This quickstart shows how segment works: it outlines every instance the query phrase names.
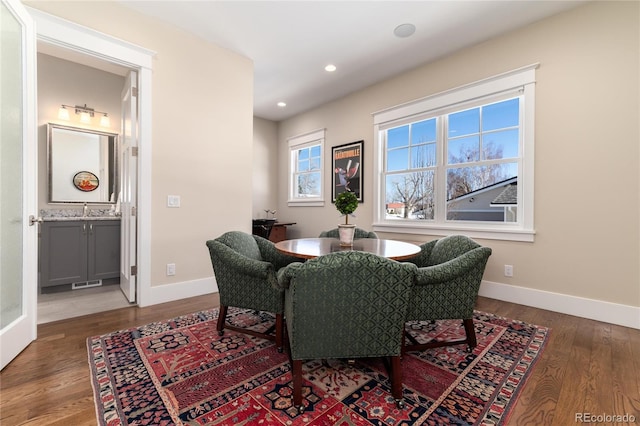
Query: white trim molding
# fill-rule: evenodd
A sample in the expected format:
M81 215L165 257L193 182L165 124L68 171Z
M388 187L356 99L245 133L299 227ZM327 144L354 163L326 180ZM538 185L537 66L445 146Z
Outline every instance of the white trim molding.
M146 299L146 306L169 302L199 296L210 294L218 292L217 284L214 277L201 279L154 286L150 287Z
M640 329L640 307L626 305L569 295L528 288L483 280L478 295L490 298L561 313L637 329Z

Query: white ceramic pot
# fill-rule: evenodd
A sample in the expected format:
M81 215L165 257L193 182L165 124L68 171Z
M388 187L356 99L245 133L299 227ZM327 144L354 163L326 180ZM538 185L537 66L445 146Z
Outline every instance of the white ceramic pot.
M340 246L352 246L353 244L354 235L356 226L352 225L340 224L338 227L339 234Z

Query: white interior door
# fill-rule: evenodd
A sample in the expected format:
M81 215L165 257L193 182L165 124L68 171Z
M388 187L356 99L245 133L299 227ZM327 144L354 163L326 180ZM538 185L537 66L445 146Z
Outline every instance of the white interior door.
M137 110L137 75L136 71L130 71L126 79L122 94L122 121L120 153L121 161L120 197L121 209L121 262L120 287L130 303L136 302L137 248L137 177L138 139Z
M0 369L2 369L36 338L37 272L37 228L29 219L30 215L37 216L37 183L36 118L36 66L35 32L32 19L18 0L0 0L0 26L2 30L2 42L0 46L0 137L1 141L0 148Z

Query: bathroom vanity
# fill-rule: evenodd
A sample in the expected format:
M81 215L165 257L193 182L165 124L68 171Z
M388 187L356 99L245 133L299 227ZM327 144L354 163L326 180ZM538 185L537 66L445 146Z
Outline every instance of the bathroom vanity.
M120 278L121 219L117 211L118 166L118 135L93 129L88 129L49 123L47 128L48 175L49 205L58 205L62 208L40 209L39 274L40 290L59 290L67 286L73 289L101 285L103 280Z
M64 217L48 217L44 216L41 224L40 245L40 289L59 285L72 284L73 288L88 287L101 284L101 280L120 277L120 218L112 216Z

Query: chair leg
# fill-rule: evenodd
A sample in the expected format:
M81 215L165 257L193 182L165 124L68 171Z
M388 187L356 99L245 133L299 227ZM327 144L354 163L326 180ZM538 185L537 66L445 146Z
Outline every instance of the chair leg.
M401 355L404 355L406 352L406 334L407 332L405 328L406 325L403 325L402 331L401 350Z
M224 328L227 312L228 307L223 305L220 305L219 312L219 314L217 322L217 326L216 328L218 332L218 335L222 336L224 333Z
M293 404L295 408L297 408L298 412L301 413L304 411L304 406L302 402L302 360L292 360L293 389Z
M473 319L469 319L464 319L463 321L467 339L467 343L469 348L470 353L477 345L477 343Z
M276 323L275 326L275 341L278 352L283 352L283 346L284 324L284 315L281 313L277 313L275 316Z
M401 356L391 356L391 370L392 390L392 394L395 400L397 405L400 409L404 408L403 394L402 375Z

